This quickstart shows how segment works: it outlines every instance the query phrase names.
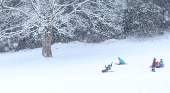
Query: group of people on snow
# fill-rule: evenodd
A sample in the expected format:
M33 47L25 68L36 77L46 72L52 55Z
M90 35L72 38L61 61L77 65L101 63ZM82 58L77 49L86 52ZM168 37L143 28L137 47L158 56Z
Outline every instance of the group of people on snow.
M108 72L108 70L111 70L112 64L113 62L106 67L106 64L105 67L107 69L101 71L104 73L104 72ZM119 63L116 65L121 65L125 64L124 60L123 60L119 57L118 56Z
M153 59L152 67L151 67L153 72L155 72L155 68L165 67L164 66L163 61L164 60L160 59L160 62L156 62L156 58Z
M154 57L153 62L151 66L153 72L155 72L155 68L159 68L164 67L163 60L164 59L160 59L160 62L156 62L156 57L155 59ZM107 69L101 71L104 73L104 72L108 72L108 70L112 70L111 69L113 62L106 67L106 64L105 67ZM125 64L124 60L123 60L119 57L118 56L119 63L116 65L124 65Z

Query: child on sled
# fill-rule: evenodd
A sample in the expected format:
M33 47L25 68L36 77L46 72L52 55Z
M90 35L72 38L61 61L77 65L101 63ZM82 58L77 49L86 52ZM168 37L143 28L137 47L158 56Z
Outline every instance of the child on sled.
M163 60L161 58L158 66L155 67L157 68L164 67Z
M108 70L111 70L112 65L113 61L111 64L106 67L106 64L105 67L107 69L103 70L101 71L103 72L108 72Z
M124 60L123 60L119 57L118 56L119 64L117 65L121 65L125 64Z

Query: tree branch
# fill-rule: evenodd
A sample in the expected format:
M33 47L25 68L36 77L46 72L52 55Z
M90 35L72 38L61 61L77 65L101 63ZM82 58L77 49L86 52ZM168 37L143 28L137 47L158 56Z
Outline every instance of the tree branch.
M60 5L56 4L54 4L54 6L59 7L64 7L72 5L75 3L75 0L71 3L69 4Z
M12 27L10 27L6 29L1 30L1 32L3 32L7 30L11 30L18 27L22 27L22 25L20 24Z
M3 0L1 0L1 4L0 5L2 8L2 10L0 12L3 11L11 10L15 10L20 12L26 16L27 18L28 16L29 15L24 12L16 8L5 6L3 4Z
M78 7L78 8L84 4L90 1L90 0L85 0L84 2L81 3L78 3L78 4L74 5L74 11L71 12L71 13L68 14L71 14L75 12L75 15ZM76 5L77 5L77 6ZM76 6L76 7L75 6Z

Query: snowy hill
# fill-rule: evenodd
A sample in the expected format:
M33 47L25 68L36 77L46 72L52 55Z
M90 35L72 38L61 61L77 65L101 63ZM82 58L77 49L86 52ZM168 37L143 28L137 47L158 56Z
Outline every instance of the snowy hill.
M170 65L169 61L170 45L170 34L166 34L166 35L159 37L150 38L141 40L130 38L123 40L116 40L112 39L99 44L91 44L76 42L72 42L67 44L61 43L56 44L52 46L53 58L43 58L41 54L42 48L31 50L23 50L18 52L14 52L2 53L0 55L0 93L109 93L153 93L170 93L170 88L169 90L170 82ZM109 64L112 62L117 63L118 61L117 57L121 57L129 65L120 65L122 66L115 65L111 68L116 72L106 73L101 73L101 69L102 70L106 68L104 66ZM162 68L156 69L156 72L151 72L151 69L149 67L152 63L154 57L158 60L163 59L165 66L166 67Z

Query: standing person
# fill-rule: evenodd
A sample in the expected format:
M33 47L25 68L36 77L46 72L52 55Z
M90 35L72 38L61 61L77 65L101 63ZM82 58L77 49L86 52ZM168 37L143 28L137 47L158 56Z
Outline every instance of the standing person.
M152 71L155 72L156 60L156 58L154 58L152 65Z
M118 66L119 65L125 64L124 60L122 60L119 56L118 58L119 62Z
M161 58L158 66L155 67L157 68L164 67L163 60Z

